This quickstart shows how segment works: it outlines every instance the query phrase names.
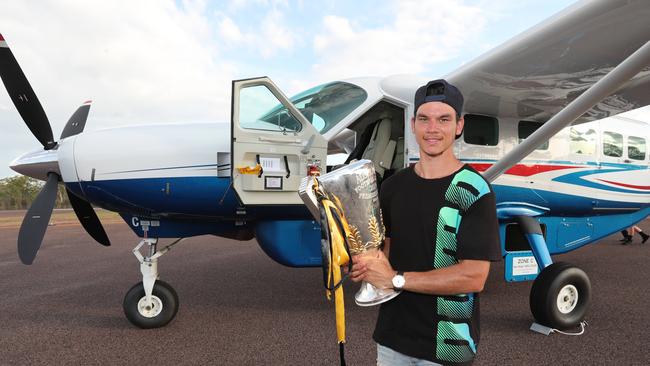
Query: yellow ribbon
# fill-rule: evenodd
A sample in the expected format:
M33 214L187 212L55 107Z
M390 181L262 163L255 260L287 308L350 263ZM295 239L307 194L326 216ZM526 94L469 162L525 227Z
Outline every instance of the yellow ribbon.
M350 259L345 247L345 239L350 231L347 221L344 214L340 200L335 195L332 199L318 187L318 180L314 179L314 190L317 196L322 196L320 203L324 206L330 232L330 241L332 257L329 266L329 271L326 295L329 301L333 293L330 289L341 281L341 266L348 264ZM339 285L333 292L335 303L335 311L337 338L339 343L345 343L345 315L343 286ZM343 227L343 233L334 218L334 213L336 213Z
M260 164L258 164L254 167L250 167L248 166L242 167L238 167L237 170L238 170L240 174L259 174L262 168Z

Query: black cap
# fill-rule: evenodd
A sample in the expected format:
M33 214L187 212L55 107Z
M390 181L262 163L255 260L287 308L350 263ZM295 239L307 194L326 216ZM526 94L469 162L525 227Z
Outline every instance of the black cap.
M448 104L455 110L458 116L460 116L462 111L464 99L458 88L443 79L437 79L429 82L425 85L418 88L415 94L414 105L414 115L416 115L419 107L423 104L436 101Z

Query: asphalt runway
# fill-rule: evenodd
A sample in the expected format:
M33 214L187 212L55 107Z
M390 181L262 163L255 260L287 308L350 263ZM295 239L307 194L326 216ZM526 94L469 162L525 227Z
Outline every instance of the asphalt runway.
M112 223L105 226L113 245L106 249L93 242L79 225L59 225L50 227L35 263L31 267L20 264L16 252L17 228L0 228L0 365L334 365L338 363L333 304L325 300L320 268L294 269L276 264L264 254L254 241L240 242L208 236L191 238L160 259L159 266L162 279L174 286L180 297L180 309L175 320L163 329L143 330L131 326L123 315L122 300L127 290L141 279L138 264L131 252L138 240L125 224ZM650 296L650 242L623 246L618 243L619 236L612 236L598 243L555 258L573 263L584 269L591 278L593 292L586 333L581 336L541 335L528 330L532 320L528 305L530 283L507 284L503 280L503 263L494 265L481 300L482 334L476 365L649 365L650 359L647 349ZM358 286L348 283L346 287L347 345L346 352L348 365L372 365L375 361L375 346L371 339L377 309L354 306L352 297ZM650 232L650 221L646 220L640 226Z

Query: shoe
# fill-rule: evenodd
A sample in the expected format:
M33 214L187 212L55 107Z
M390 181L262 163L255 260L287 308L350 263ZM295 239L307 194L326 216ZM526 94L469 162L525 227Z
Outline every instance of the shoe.
M627 237L626 237L624 241L620 244L625 245L626 245L632 242L632 238L633 237L629 236Z
M628 241L630 236L627 230L622 230L620 231L623 236L623 238L618 241L623 242L624 242Z
M650 235L646 234L642 232L638 233L641 235L642 239L642 243L645 243L648 239L649 237L650 239Z

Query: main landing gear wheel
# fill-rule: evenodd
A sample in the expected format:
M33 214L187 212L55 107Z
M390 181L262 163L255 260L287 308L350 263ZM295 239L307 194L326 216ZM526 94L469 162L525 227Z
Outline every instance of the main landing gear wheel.
M583 319L589 304L591 288L589 279L585 272L576 267L564 262L557 262L543 269L533 284L530 295L530 305L531 311L536 321L543 325L562 330L578 326Z
M157 280L153 288L151 304L147 304L144 287L141 282L133 286L126 294L123 303L124 312L128 320L135 326L145 329L156 328L164 326L170 322L175 316L178 310L179 302L178 295L170 285L163 281Z

